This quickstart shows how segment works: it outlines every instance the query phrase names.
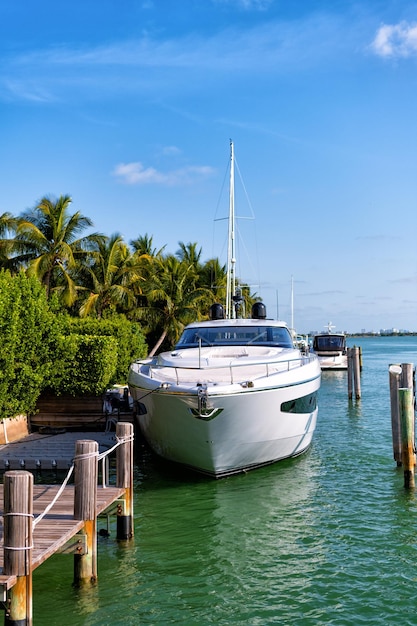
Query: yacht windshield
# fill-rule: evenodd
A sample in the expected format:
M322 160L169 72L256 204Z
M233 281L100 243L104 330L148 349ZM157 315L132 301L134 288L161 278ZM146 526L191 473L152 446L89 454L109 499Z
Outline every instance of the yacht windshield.
M314 350L329 351L340 351L345 349L345 336L331 336L333 335L325 336L314 336L313 347Z
M184 348L197 347L201 344L202 347L207 346L256 345L281 347L286 348L292 348L293 344L288 329L284 327L248 326L214 328L207 328L201 327L186 329L174 349Z

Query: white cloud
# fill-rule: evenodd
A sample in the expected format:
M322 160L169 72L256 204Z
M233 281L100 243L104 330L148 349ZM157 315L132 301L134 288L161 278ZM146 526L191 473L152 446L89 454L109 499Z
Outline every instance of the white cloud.
M19 72L26 76L28 72L36 72L37 78L58 70L61 77L63 70L76 72L77 76L82 72L80 81L90 76L93 68L96 81L102 76L97 74L100 67L105 69L103 76L108 81L111 68L133 72L149 70L154 74L156 70L195 70L199 72L211 70L216 74L233 71L254 71L258 73L262 69L266 72L296 64L304 68L306 61L317 55L320 60L341 43L340 29L344 27L335 18L318 15L302 23L295 23L283 21L269 21L244 29L232 25L209 36L200 36L194 31L181 38L153 39L147 36L134 40L119 41L88 47L62 46L29 51L8 60L9 70L15 74ZM167 75L161 77L166 81Z
M192 183L195 179L209 176L214 172L213 168L206 166L190 166L164 173L152 167L145 168L140 161L139 162L123 163L117 165L114 169L112 173L122 183L130 185L135 185L154 184L170 186Z
M239 9L241 8L245 10L264 10L268 9L271 4L272 4L273 0L214 0L214 4L223 4L228 5L235 6Z
M164 182L164 176L155 169L150 167L145 169L139 161L126 164L122 163L116 166L113 173L120 181L129 184L138 184L159 183Z
M395 25L382 25L378 31L371 46L376 54L383 57L408 57L413 55L417 55L417 23L410 24L405 21Z
M166 156L170 156L177 155L181 153L181 151L178 147L174 146L166 146L162 148L162 154Z
M33 87L38 87L35 96L40 92L49 93L57 100L86 97L92 94L96 99L106 93L156 95L160 101L172 93L206 89L225 80L230 84L230 75L247 82L252 75L273 77L297 71L306 72L318 65L338 62L344 58L351 59L351 51L362 48L363 30L358 23L349 27L340 15L315 12L298 20L266 19L245 26L232 22L207 35L195 29L178 37L159 38L155 35L144 35L136 39L99 42L94 45L76 45L44 46L4 58L0 75L0 101L4 96L1 90L10 98L33 99ZM254 0L233 0L234 6L258 8L268 5ZM4 83L8 78L20 84L20 90L13 90Z
M5 80L5 88L12 96L37 103L47 103L55 100L55 97L48 91L39 87L39 85L35 84L31 81L27 81Z

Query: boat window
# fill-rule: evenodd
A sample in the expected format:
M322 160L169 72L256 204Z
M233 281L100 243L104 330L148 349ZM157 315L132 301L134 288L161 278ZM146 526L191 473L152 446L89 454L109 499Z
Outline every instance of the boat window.
M318 336L314 337L313 346L313 350L343 350L345 347L345 336L330 336Z
M317 407L317 392L310 393L311 394L285 402L281 404L281 411L285 412L294 413L310 413L314 411Z
M283 327L272 327L240 326L242 327L200 328L186 329L174 349L193 347L203 346L255 345L291 348L293 347L290 334L287 328Z

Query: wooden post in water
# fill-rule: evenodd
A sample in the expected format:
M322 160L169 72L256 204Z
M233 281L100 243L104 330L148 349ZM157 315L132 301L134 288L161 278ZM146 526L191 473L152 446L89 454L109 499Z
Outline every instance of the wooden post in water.
M74 465L74 482L75 486L74 501L74 518L78 520L84 520L84 527L83 531L86 537L87 553L74 555L74 584L78 585L90 582L95 582L97 578L97 532L96 509L98 469L98 442L91 440L80 440L76 442Z
M398 388L401 429L402 453L402 463L404 470L404 487L410 488L415 486L414 474L415 460L413 433L414 407L413 406L413 393L412 389L406 388Z
M361 396L361 391L360 372L361 368L360 363L360 349L357 347L353 347L351 348L347 348L348 374L348 397L350 401L353 397L353 392L355 392L355 398L360 400Z
M352 348L347 348L347 354L348 372L347 370L348 378L348 399L352 401L353 395L353 361Z
M401 363L401 387L413 389L414 383L414 365L411 363Z
M124 502L125 508L119 505L117 517L117 540L127 540L132 538L134 533L133 516L133 424L125 422L119 422L116 426L116 439L124 441L116 450L116 481L117 487L125 489L125 500Z
M393 448L393 456L399 468L402 464L401 426L400 421L399 399L398 394L400 377L402 370L400 365L396 364L392 364L389 368L389 381L390 395L391 417L392 436Z
M407 388L412 390L412 401L414 398L414 365L411 363L401 363L401 374L399 384L400 388ZM412 423L412 441L415 449L415 421L413 418ZM414 453L414 464L416 464L416 458Z
M32 626L32 576L31 565L33 510L33 476L30 472L22 471L10 471L5 473L4 480L4 561L3 574L8 575L17 575L17 581L8 593L8 608L6 609L5 626Z
M352 350L353 359L352 357L353 365L353 375L355 394L356 399L361 399L361 391L360 368L360 351L358 347L354 346Z

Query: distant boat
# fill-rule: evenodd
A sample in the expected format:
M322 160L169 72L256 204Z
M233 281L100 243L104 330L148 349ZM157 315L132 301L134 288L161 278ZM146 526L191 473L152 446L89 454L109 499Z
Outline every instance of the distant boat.
M309 342L308 335L297 334L294 338L294 342L295 346L299 348L302 352L308 352L309 348Z
M242 298L235 284L234 267L236 263L234 245L234 149L230 143L230 183L229 236L226 304L212 304L209 321L188 324L174 349L155 357L134 362L130 368L128 379L131 394L134 399L140 429L153 451L162 457L216 478L238 473L301 454L310 446L315 428L318 410L317 393L320 386L321 372L317 357L305 354L295 347L288 326L282 321L267 319L265 305L259 301L253 305L250 319L240 318Z
M327 326L327 332L316 334L313 338L312 350L317 356L322 370L347 370L348 365L347 358L346 336L342 333L334 333L332 329L336 328L329 322Z

